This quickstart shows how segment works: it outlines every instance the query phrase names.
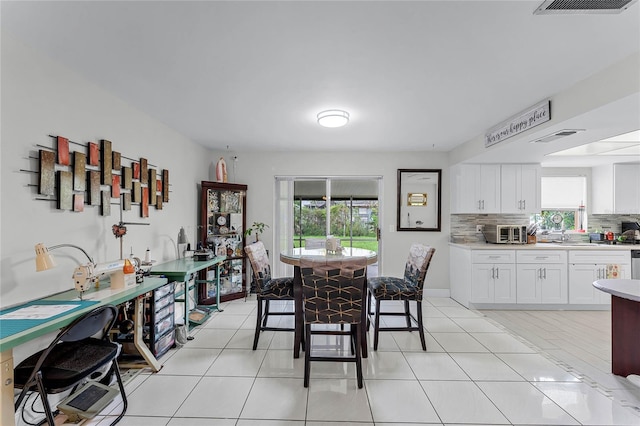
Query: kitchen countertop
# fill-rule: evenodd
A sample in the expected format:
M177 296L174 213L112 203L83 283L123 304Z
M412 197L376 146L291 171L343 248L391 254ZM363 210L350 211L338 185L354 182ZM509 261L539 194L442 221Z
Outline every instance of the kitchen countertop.
M615 245L591 243L547 243L525 244L503 244L479 243L456 243L450 242L449 246L477 250L596 250L619 251L623 251L640 250L640 244L615 244Z
M626 299L631 300L636 302L640 302L640 280L632 279L606 279L593 282L593 286L604 292Z

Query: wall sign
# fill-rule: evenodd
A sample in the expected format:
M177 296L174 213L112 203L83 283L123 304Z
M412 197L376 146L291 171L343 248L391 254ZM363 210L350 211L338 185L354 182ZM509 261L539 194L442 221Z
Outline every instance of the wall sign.
M485 148L491 146L523 132L550 120L550 99L539 103L517 115L493 127L486 132L485 137Z

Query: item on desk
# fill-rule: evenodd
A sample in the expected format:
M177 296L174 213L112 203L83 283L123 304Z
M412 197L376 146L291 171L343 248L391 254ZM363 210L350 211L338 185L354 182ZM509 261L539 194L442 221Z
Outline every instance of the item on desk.
M88 263L85 265L81 265L75 268L72 278L73 278L76 290L82 293L90 289L93 284L97 283L100 277L106 274L117 274L118 272L122 273L122 269L124 264L124 260L114 260L114 261L97 264Z
M128 258L121 261L122 268L118 271L113 272L111 279L111 289L121 289L130 287L136 285L137 283L135 268Z
M151 261L151 255L150 250L151 249L147 248L145 254L145 262L150 263Z
M201 249L203 250L196 251L193 256L194 260L199 261L204 261L212 259L214 255L213 251L209 249ZM226 251L225 254L226 256Z

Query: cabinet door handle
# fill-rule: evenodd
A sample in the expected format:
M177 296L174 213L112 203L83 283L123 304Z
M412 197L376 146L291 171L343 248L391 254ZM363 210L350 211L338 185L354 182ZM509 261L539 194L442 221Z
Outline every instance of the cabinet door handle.
M499 268L496 268L496 279L499 279Z
M495 268L492 267L491 270L491 278L494 279L495 279Z
M543 268L544 272L544 278L546 281L546 268Z
M518 209L521 210L522 208L522 202L520 199L518 202Z
M538 277L541 281L542 277L542 269L540 269L542 268L538 269Z
M526 200L522 200L523 206L523 210L526 210Z
M478 200L478 210L481 210L481 202L482 201Z

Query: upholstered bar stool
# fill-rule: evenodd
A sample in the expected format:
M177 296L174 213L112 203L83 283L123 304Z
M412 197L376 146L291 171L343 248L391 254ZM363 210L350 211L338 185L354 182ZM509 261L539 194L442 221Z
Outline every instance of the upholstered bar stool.
M436 249L416 243L411 246L409 256L405 266L404 277L373 277L368 279L369 305L368 309L369 317L374 314L371 310L372 298L376 301L374 324L374 350L377 350L379 331L419 331L422 348L426 352L426 346L422 314L423 287L428 268ZM406 320L406 327L380 327L381 316L404 316ZM404 301L404 312L381 312L382 301ZM416 302L417 312L417 318L410 313L410 301Z
M306 347L305 360L304 387L309 387L310 369L311 361L332 362L352 362L356 364L357 383L359 388L363 388L363 380L361 356L361 346L363 330L363 310L366 305L366 272L367 262L365 257L355 257L339 261L328 260L324 257L302 257L300 263L303 290L304 322ZM336 345L336 356L318 356L310 354L315 349L311 338L315 335L349 336L350 355L344 356L342 345ZM325 326L335 324L335 328ZM348 329L344 329L344 325L349 325Z
M245 247L245 252L249 259L256 284L256 292L258 304L256 326L253 346L253 350L256 350L259 340L260 332L268 330L273 331L295 331L295 328L277 327L267 326L269 316L280 315L294 315L294 311L289 311L283 312L279 311L275 312L270 311L269 301L278 300L294 300L293 291L293 277L272 278L271 276L269 259L263 243L259 241Z

